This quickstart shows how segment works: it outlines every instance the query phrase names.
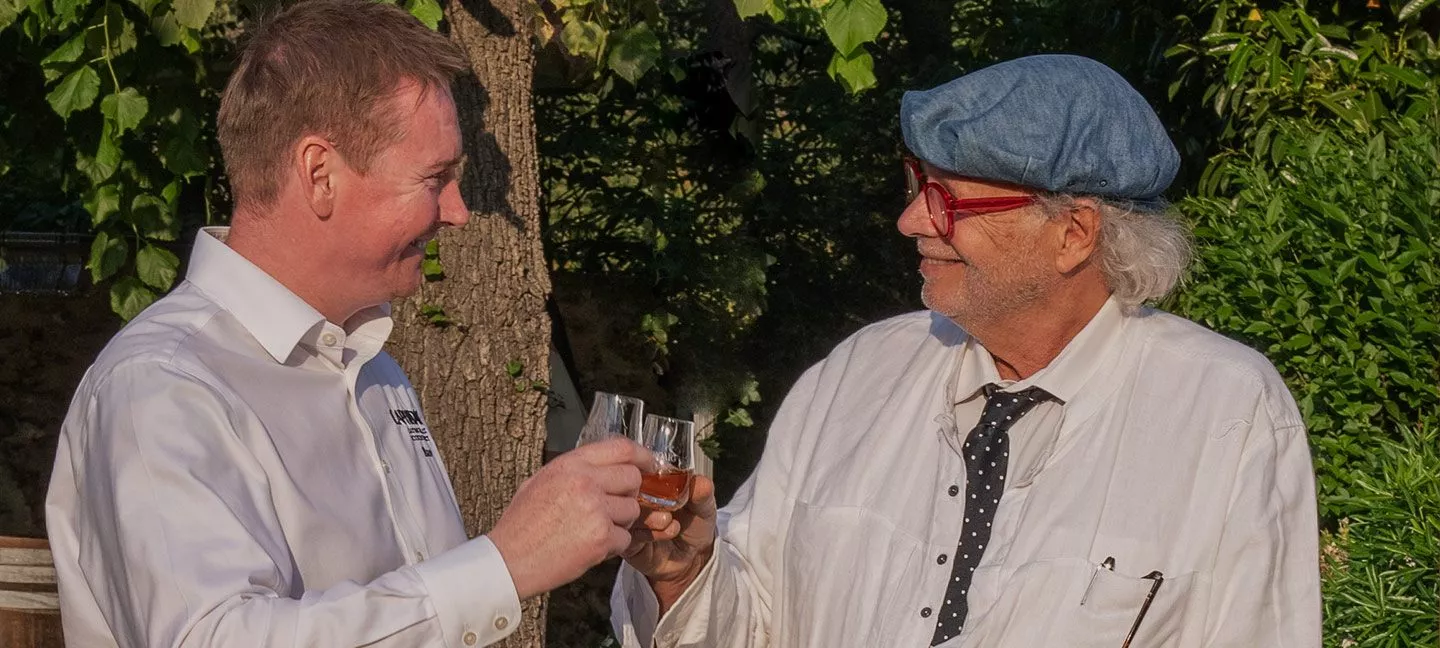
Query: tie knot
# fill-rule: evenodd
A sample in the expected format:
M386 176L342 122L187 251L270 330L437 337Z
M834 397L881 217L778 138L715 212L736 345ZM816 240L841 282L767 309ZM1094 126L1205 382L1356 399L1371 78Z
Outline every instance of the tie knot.
M1006 421L1005 417L1017 418L1041 403L1051 399L1052 395L1038 387L1030 387L1017 392L1008 392L1000 391L999 387L993 383L985 386L985 392L987 400L986 409L987 418L996 417Z

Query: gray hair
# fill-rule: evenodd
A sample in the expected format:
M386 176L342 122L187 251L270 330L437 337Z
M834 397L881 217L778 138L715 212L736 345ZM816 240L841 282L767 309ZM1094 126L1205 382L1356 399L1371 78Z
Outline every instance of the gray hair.
M1079 196L1067 194L1051 194L1040 197L1042 210L1051 218L1069 212L1081 197L1096 202L1100 218L1100 227L1097 244L1099 268L1115 299L1126 312L1132 312L1149 300L1158 300L1169 294L1183 279L1193 255L1191 233L1174 208L1163 201L1151 206L1090 196Z

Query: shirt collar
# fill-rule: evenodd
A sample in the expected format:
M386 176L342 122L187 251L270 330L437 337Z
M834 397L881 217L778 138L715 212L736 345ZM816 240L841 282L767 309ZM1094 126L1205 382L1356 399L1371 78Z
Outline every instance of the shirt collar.
M1022 381L1007 381L1000 378L992 356L974 337L966 339L961 365L957 373L952 392L960 403L974 398L986 384L998 383L1008 391L1031 386L1040 387L1063 403L1071 401L1101 366L1109 364L1121 347L1120 343L1127 320L1117 302L1111 297L1049 365Z
M224 243L229 227L205 227L197 234L186 278L237 319L277 362L284 363L301 339L316 329L325 320L321 314L279 282Z

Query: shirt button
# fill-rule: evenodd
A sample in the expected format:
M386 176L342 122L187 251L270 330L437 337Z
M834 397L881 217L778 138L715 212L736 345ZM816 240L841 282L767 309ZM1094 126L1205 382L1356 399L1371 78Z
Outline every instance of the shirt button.
M387 461L381 461L381 467L384 473L391 473L391 468Z
M920 612L921 618L927 618L931 615L932 611L930 607L924 607Z
M937 564L943 565L947 562L948 558L946 554L940 554L937 558Z
M472 631L468 631L463 634L462 640L466 646L473 646L477 644L478 640L478 635Z
M951 485L948 489L948 494L952 497L956 497L959 493L959 489L957 485Z
M332 346L336 344L337 339L335 335L331 333L326 333L322 335L321 340L322 344L326 346Z
M502 616L495 619L494 624L495 629L501 631L505 630L508 626L508 618L503 616Z
M416 558L417 562L423 562L426 558L423 552L417 550L416 554Z

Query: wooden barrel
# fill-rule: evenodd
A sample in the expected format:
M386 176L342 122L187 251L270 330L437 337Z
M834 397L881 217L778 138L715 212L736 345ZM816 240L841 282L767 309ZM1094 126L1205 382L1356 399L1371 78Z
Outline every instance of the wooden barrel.
M0 648L63 648L55 570L48 544L44 539L6 537L0 536Z

